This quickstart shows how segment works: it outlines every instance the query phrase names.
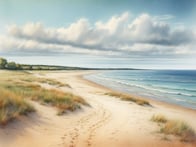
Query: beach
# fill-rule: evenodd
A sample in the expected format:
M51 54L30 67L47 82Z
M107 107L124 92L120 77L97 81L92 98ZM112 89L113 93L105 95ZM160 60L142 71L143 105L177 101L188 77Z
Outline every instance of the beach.
M188 124L196 131L196 111L191 109L185 108L175 105L147 99L150 102L151 106L141 106L129 101L124 101L104 94L115 90L107 88L107 85L103 86L97 84L91 81L84 79L83 76L88 74L92 74L98 71L82 71L77 70L73 71L56 71L32 72L35 76L53 79L60 81L60 82L69 84L71 88L65 87L54 87L43 84L42 86L46 88L52 88L72 93L80 96L85 99L89 106L82 106L81 109L72 112L68 112L62 116L58 116L54 108L31 101L30 103L35 107L36 112L27 116L23 116L18 119L13 121L4 127L0 127L0 147L58 147L105 147L109 146L116 147L158 147L194 147L196 143L185 142L179 141L179 138L174 136L170 136L166 139L165 135L159 132L160 126L156 123L151 121L152 116L158 114L162 114L171 119L175 119L184 121Z

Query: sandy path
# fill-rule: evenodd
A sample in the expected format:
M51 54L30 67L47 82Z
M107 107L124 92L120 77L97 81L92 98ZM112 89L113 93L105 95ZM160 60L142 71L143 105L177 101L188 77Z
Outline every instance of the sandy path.
M154 123L149 120L153 114L162 113L169 117L186 120L195 130L196 128L196 120L192 119L196 117L196 111L184 111L184 109L177 109L163 105L157 104L153 104L154 107L144 107L128 102L123 101L104 95L104 93L108 90L77 77L87 72L64 72L52 73L52 72L44 75L44 77L57 79L62 82L68 83L72 88L59 88L62 90L72 92L83 97L90 105L90 107L83 106L81 110L61 116L57 116L56 112L53 108L41 105L35 102L31 102L36 106L37 113L29 117L11 124L5 128L0 128L0 147L29 147L33 146L40 147L90 147L90 146L97 147L105 147L109 146L116 147L126 147L133 146L139 147L143 146L147 147L168 146L174 146L178 147L183 146L195 146L192 144L178 142L174 137L173 141L167 141L163 140L164 136L158 133L159 127ZM19 128L23 128L21 133Z

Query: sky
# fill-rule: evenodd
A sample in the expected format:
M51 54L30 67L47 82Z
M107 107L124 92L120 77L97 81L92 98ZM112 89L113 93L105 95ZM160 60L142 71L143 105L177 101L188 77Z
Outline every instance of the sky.
M44 64L70 66L85 67L111 67L161 69L196 69L196 0L0 0L0 56L19 63L34 64Z

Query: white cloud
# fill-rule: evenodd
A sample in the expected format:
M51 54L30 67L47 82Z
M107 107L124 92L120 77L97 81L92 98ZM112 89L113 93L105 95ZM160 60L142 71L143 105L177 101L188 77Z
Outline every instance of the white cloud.
M153 17L153 19L155 19L157 21L167 21L172 19L175 18L174 16L169 14L164 14L166 15L158 15Z
M58 39L64 41L62 40L71 41L81 41L84 36L88 33L90 26L90 25L87 19L82 19L84 18L80 19L76 22L71 24L68 28L60 28L56 30L56 32Z
M195 44L196 38L196 34L193 30L189 30L185 28L177 29L172 27L165 21L159 21L158 19L154 19L154 17L147 14L142 14L131 21L129 12L126 12L121 15L111 17L108 21L104 22L102 21L98 21L92 24L86 19L82 18L66 27L54 28L45 27L42 23L28 23L23 26L11 25L13 26L8 27L8 34L1 37L0 48L1 52L13 51L20 52L29 52L31 51L39 53L39 52L48 53L74 53L97 54L104 54L108 55L113 54L128 54L153 55L160 54L158 55L177 54L186 54L195 53L193 47ZM164 20L172 18L169 14L165 16L162 16Z
M120 16L114 16L105 23L101 21L96 22L95 24L95 28L98 30L103 30L109 33L109 34L113 34L121 32L123 28L127 26L126 25L129 19L130 14L127 12L124 13Z
M159 42L160 40L160 44L165 38L166 40L169 36L170 27L165 23L153 21L153 20L149 15L145 14L143 14L134 20L129 26L129 33L130 37L132 37L134 41L139 42L147 42L152 43Z

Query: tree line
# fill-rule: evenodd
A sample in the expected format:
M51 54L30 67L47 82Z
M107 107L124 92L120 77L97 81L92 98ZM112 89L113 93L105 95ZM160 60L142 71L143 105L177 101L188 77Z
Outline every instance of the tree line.
M14 70L21 69L21 65L14 62L9 62L4 58L0 58L0 69L7 69Z
M12 61L13 62L8 62L7 59L3 58L0 57L0 69L15 70L77 70L82 69L84 70L88 68L71 67L62 66L48 65L36 65L20 64L16 63Z

